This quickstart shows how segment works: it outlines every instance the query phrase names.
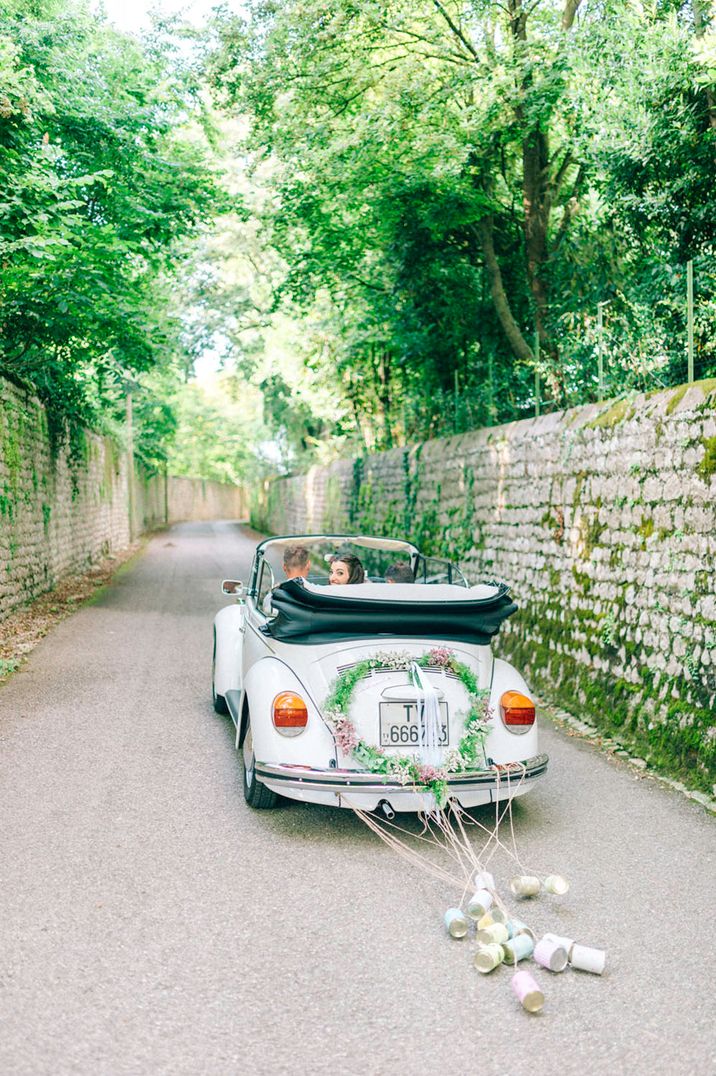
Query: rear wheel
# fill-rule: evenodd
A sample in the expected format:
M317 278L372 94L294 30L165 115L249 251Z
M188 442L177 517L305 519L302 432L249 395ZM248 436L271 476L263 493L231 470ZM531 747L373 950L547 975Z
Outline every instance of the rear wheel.
M216 693L215 686L216 648L216 630L214 628L213 639L212 674L212 694L213 706L216 713L224 715L228 713L228 707L224 696Z
M276 807L280 797L257 779L254 768L255 762L250 714L246 714L246 725L242 751L243 769L243 781L244 797L248 805L256 809L270 809Z

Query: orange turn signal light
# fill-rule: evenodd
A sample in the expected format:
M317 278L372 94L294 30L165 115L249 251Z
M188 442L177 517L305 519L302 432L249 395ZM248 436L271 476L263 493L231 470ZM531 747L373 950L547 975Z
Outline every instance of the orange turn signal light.
M308 710L305 702L298 694L291 692L283 692L275 697L272 708L272 718L274 726L278 731L288 735L296 735L304 729L308 722Z
M503 724L513 732L522 733L527 732L535 721L535 706L532 700L520 692L514 691L507 691L500 697L500 708Z

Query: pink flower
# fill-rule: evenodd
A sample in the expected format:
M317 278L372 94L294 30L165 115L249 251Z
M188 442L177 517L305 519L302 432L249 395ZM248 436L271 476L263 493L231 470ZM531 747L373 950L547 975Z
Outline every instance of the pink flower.
M421 782L428 784L434 781L443 781L447 780L447 774L445 770L436 768L428 765L418 766L418 775Z
M434 665L446 667L450 665L453 659L453 655L451 651L444 647L437 647L429 650L429 659L431 664Z
M346 718L336 721L334 735L338 747L345 753L349 753L358 745L358 736L354 725Z

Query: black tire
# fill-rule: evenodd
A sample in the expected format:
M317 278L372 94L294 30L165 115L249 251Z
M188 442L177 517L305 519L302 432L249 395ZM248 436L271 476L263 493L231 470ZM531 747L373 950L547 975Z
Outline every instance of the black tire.
M214 710L218 714L225 715L229 713L228 707L224 696L217 694L215 688L215 674L216 652L216 631L214 628L213 639L212 672L212 698Z
M242 750L242 764L244 797L247 804L255 809L266 810L276 807L280 800L279 796L257 779L253 767L254 761L252 732L251 727L250 714L246 714L246 725Z

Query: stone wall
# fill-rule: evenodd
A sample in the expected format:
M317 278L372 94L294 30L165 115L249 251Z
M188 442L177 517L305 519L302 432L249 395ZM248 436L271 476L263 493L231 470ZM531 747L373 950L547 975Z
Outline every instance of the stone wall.
M220 519L244 519L248 517L248 500L244 488L217 482L170 476L168 480L167 500L168 508L168 519L170 523L184 520L205 521Z
M510 582L521 611L504 627L496 648L519 665L537 690L611 732L622 731L651 761L664 763L710 790L716 753L716 592L713 575L716 555L716 382L711 381L615 403L589 406L310 470L309 474L270 481L257 493L251 523L276 534L330 530L405 535L429 553L448 555L462 562L471 580L497 576Z
M126 547L140 533L167 521L220 518L245 518L244 491L231 486L197 480L144 474L139 467L134 468L131 498L128 481L128 457L112 440L87 431L73 455L65 447L53 453L45 410L29 391L0 377L0 621L13 609L52 587L64 575L85 570L97 558Z

